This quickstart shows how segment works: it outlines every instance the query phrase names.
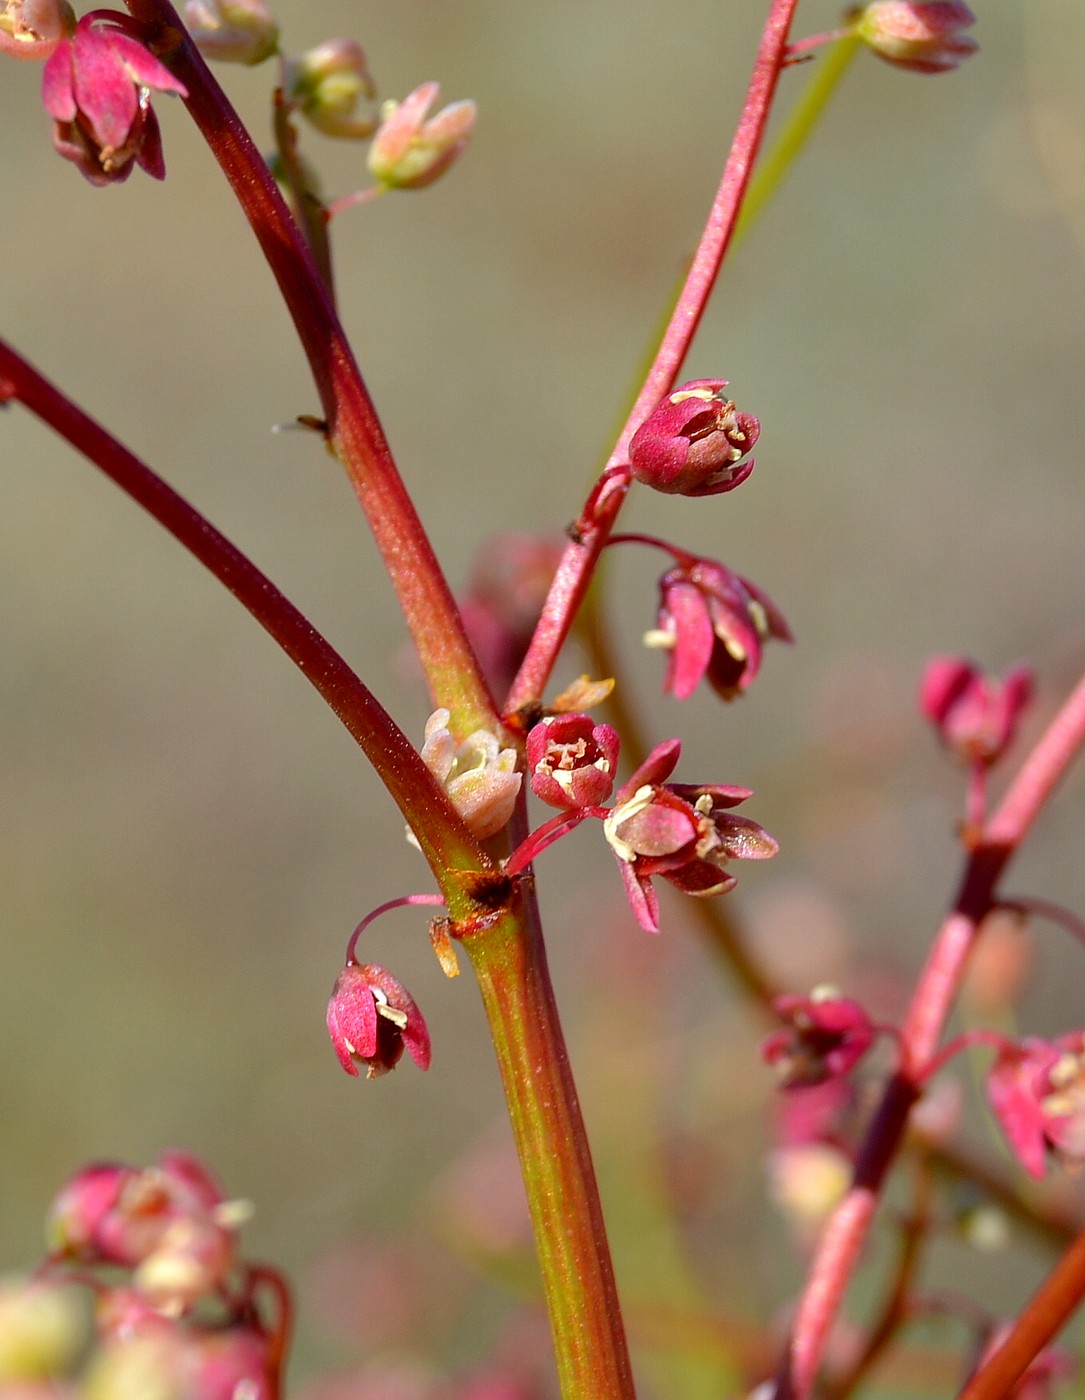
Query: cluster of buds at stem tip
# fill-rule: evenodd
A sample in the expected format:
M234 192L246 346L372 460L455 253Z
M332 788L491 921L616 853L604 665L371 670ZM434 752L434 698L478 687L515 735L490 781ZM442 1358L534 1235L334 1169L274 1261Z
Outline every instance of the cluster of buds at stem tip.
M777 1072L781 1086L786 1089L807 1088L847 1075L866 1054L875 1040L877 1029L859 1002L843 996L833 986L815 988L808 997L784 996L774 1001L774 1010L784 1024L762 1043L761 1055Z
M953 69L978 49L977 41L961 32L975 23L975 16L967 5L958 0L873 0L870 4L850 10L848 17L854 24L854 32L877 56L898 67L925 73L937 73Z
M54 121L53 145L62 156L76 164L90 183L101 186L126 180L136 164L157 180L165 177L160 130L149 98L152 91L186 96L186 89L130 31L131 23L126 16L96 10L79 20L72 33L62 38L44 65L42 90L44 106Z
M720 563L706 559L694 559L669 570L660 580L660 600L657 627L644 635L645 645L671 653L663 690L685 700L704 679L722 699L729 700L744 692L759 673L763 643L772 638L790 643L793 637L783 616L767 594Z
M1085 1031L1078 1031L1050 1041L1030 1037L1019 1043L1008 1043L999 1053L986 1081L990 1105L1013 1151L1032 1177L1043 1177L1049 1150L1064 1162L1079 1164L1085 1161Z
M288 105L299 110L310 123L328 136L349 139L363 139L372 136L377 122L369 112L359 113L360 104L374 100L376 88L368 69L365 52L355 40L336 38L325 42L284 64L283 94Z
M504 829L512 814L523 778L516 772L517 754L513 748L502 748L497 734L481 727L457 745L448 727L450 711L439 708L427 721L421 756L429 769L445 789L453 805L473 834L480 839L485 839Z
M704 380L689 381L667 395L647 417L629 442L629 464L632 475L638 481L664 493L698 497L728 492L742 483L754 469L753 459L742 460L755 444L760 432L759 420L751 414L740 412L724 392L728 380Z
M947 656L933 659L925 669L920 688L919 699L921 711L934 727L943 744L969 764L989 767L999 759L1014 739L1020 718L1031 701L1033 690L1033 675L1030 667L1016 666L1000 681L987 675L972 663L962 658Z
M76 24L74 12L66 0L0 0L0 53L26 60L44 60L52 54L62 40L74 31Z
M185 0L184 17L191 36L202 54L209 59L255 66L278 52L279 28L265 0Z
M380 966L349 961L339 974L327 1010L327 1027L336 1054L344 1070L355 1077L359 1074L359 1065L366 1065L367 1079L377 1078L393 1069L406 1049L417 1065L424 1070L430 1065L431 1049L427 1026L413 998L393 975Z
M604 833L619 864L627 898L640 926L651 933L659 930L658 896L651 881L659 875L681 891L696 897L708 897L728 892L737 883L726 867L732 859L765 859L777 853L777 843L759 824L729 811L752 795L749 789L728 786L671 784L665 782L677 764L681 743L676 738L659 745L616 794L614 807L604 814Z
M431 117L427 115L439 96L439 84L431 81L421 85L399 103L390 100L381 106L379 128L369 150L367 161L370 172L382 187L393 189L419 189L435 181L460 155L468 143L476 121L477 109L472 101L464 100L448 105Z

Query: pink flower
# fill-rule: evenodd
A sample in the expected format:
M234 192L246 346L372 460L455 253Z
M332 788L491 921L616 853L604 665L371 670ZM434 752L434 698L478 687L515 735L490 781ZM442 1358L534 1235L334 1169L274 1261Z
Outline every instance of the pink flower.
M75 16L67 0L0 0L0 54L22 59L45 61L75 27Z
M680 742L675 738L657 746L616 795L616 803L604 820L604 834L618 860L629 903L640 925L649 932L658 932L658 898L651 881L660 875L684 892L699 898L728 892L737 882L725 867L733 858L764 859L777 853L777 842L755 822L727 812L751 795L750 790L736 787L663 784L679 760Z
M96 10L80 19L72 35L63 39L43 69L43 102L54 123L54 146L61 155L77 164L88 181L99 186L126 180L136 163L158 180L165 176L159 126L150 102L150 91L187 95L184 87L143 44L126 32L127 17Z
M357 1077L359 1064L367 1065L367 1078L375 1078L393 1069L406 1049L421 1069L428 1069L431 1054L428 1030L419 1009L402 984L382 967L349 962L338 976L327 1010L327 1027L338 1059L348 1073Z
M765 593L721 564L704 558L671 569L660 579L660 603L657 628L644 635L647 646L668 650L671 654L663 689L681 699L687 698L705 678L720 697L728 701L747 689L760 670L762 644L770 638L790 642L793 638L783 616Z
M1032 699L1033 673L1027 666L1014 667L1001 682L985 674L971 662L959 657L945 656L932 659L925 668L919 695L921 712L934 725L942 743L969 763L990 766L998 760L1013 741L1021 715Z
M526 754L532 792L554 807L574 809L598 805L607 800L612 790L620 740L616 731L607 724L595 724L587 714L564 714L545 719L529 731L526 746Z
M685 383L665 397L634 434L629 447L630 468L635 479L664 493L692 496L714 495L734 489L749 476L754 466L753 459L738 465L759 437L760 425L756 416L736 411L735 405L724 393L728 380L696 380Z
M765 1039L761 1048L762 1057L778 1071L781 1086L788 1089L805 1088L847 1075L870 1048L876 1036L875 1028L861 1004L839 994L834 988L824 987L813 990L809 997L783 996L774 1001L774 1009L785 1025Z
M979 47L975 40L959 32L975 23L975 17L967 5L956 0L874 0L853 14L857 20L856 33L879 57L899 67L926 73L937 73L955 68Z
M468 100L453 103L427 119L427 114L440 95L437 82L426 82L410 93L402 103L386 102L381 109L381 123L369 151L368 168L379 183L387 188L416 189L431 184L462 154L472 133L477 113L476 105Z
M993 1110L1011 1146L1028 1173L1039 1179L1044 1175L1048 1149L1069 1160L1085 1160L1085 1031L1078 1031L1050 1042L1031 1037L1016 1045L1008 1045L997 1058L987 1080L988 1096Z

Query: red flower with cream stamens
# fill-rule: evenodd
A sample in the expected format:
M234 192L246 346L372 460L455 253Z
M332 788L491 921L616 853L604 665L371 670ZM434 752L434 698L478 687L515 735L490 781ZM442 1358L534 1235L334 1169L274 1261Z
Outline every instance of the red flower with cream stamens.
M748 477L754 466L753 460L741 461L757 441L761 428L756 416L739 412L724 392L727 380L692 380L680 386L663 399L631 438L629 449L630 468L635 479L661 492L691 496L712 495L732 490Z
M414 1000L398 980L382 967L349 962L339 974L328 1006L327 1027L337 1056L346 1073L357 1076L359 1063L367 1066L367 1078L375 1078L393 1069L406 1049L421 1069L428 1069L431 1055L428 1028Z
M1000 1053L988 1077L987 1087L990 1104L1015 1154L1029 1174L1040 1179L1044 1174L1049 1150L1068 1161L1085 1161L1085 1031L1078 1031L1050 1042L1031 1037L1016 1045L1009 1045Z
M589 715L574 713L547 718L532 728L526 741L526 755L532 791L551 806L573 810L598 805L607 800L613 788L614 776L620 741L617 732L609 725L595 723Z

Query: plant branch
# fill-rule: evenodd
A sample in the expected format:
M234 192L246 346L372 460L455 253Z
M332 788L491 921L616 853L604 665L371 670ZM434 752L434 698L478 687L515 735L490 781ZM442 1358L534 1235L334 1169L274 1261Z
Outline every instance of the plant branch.
M392 457L389 444L333 306L327 286L260 153L184 28L169 0L125 0L132 15L147 27L151 42L187 87L186 106L226 175L275 276L309 362L326 421L326 443L345 468L361 504L402 607L436 705L450 709L454 733L461 735L495 722L496 710L464 631L459 611Z
M422 849L455 912L465 917L465 887L456 872L496 872L488 857L468 830L414 747L355 673L329 643L252 562L175 491L4 342L0 340L0 400L18 400L93 463L172 534L193 555L243 604L311 683L361 747L417 835Z

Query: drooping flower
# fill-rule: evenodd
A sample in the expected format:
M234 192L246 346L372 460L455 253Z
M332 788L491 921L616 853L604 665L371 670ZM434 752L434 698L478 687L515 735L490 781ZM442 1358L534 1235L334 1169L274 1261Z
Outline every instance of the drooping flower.
M1048 1150L1068 1161L1085 1161L1085 1031L1079 1031L1048 1041L1032 1037L1001 1050L988 1076L987 1089L992 1109L1019 1161L1034 1178L1044 1176Z
M934 726L942 743L967 763L991 766L998 760L1013 741L1021 716L1031 701L1033 688L1033 672L1026 666L1016 666L1000 681L986 674L970 661L953 655L933 658L925 668L919 695L921 712Z
M865 1010L858 1002L843 996L833 987L819 987L807 997L783 996L774 1001L774 1009L784 1025L764 1041L761 1048L762 1057L777 1070L781 1086L786 1089L807 1088L847 1075L874 1043L876 1030Z
M101 186L126 180L136 164L157 180L165 177L159 123L149 100L152 91L186 96L186 88L140 41L127 32L126 17L95 10L79 20L71 36L62 39L43 69L43 102L54 123L54 145L59 154L75 163L90 183Z
M265 0L187 0L184 9L185 20L192 37L203 55L209 59L255 66L278 51L279 28Z
M767 594L720 563L699 558L669 570L660 580L660 602L657 628L645 634L645 645L671 652L663 689L681 699L687 698L704 678L720 697L728 701L747 689L760 671L762 645L770 638L790 642L793 637L783 616Z
M755 444L760 432L759 420L753 415L737 411L734 403L724 393L728 380L690 380L668 394L639 427L629 444L629 464L635 479L661 492L691 496L712 495L732 490L748 477L754 466L753 460L741 461Z
M967 5L958 0L874 0L868 4L855 10L852 15L856 22L856 33L879 57L896 66L924 73L937 73L953 69L978 49L977 41L961 32L975 23L975 16Z
M461 154L468 142L475 124L477 112L474 102L465 100L453 103L427 119L427 114L440 95L437 82L426 82L410 93L401 103L387 102L382 106L380 126L369 149L368 166L371 173L382 186L398 189L419 189L435 181Z
M65 37L73 32L76 24L74 12L66 0L0 0L0 53L20 59L43 61L53 53Z
M376 127L376 120L367 112L359 114L360 103L374 99L376 89L368 69L365 52L355 40L335 37L286 62L284 69L284 97L289 104L298 108L306 119L326 135L349 139L363 139L371 136Z
M337 1056L345 1071L357 1077L359 1063L367 1066L367 1078L375 1078L393 1069L406 1049L421 1069L429 1068L431 1054L428 1030L416 1003L400 982L384 968L373 964L360 965L352 961L339 974L327 1009L327 1027Z
M502 749L497 734L487 729L476 730L457 746L448 726L450 711L439 708L427 721L421 756L432 773L445 788L452 803L474 835L481 839L493 836L508 824L523 778L516 772L517 754L511 747Z
M532 792L554 807L573 809L599 805L607 800L612 790L620 741L617 732L609 725L595 723L588 714L559 714L545 719L531 729L526 742L526 755Z
M777 842L755 822L728 812L751 795L749 788L664 784L678 762L680 742L676 738L657 746L616 795L615 805L604 819L604 834L618 860L628 901L640 925L649 932L658 932L658 897L651 880L660 875L684 892L700 898L725 893L737 883L726 867L732 859L765 859L777 853Z

